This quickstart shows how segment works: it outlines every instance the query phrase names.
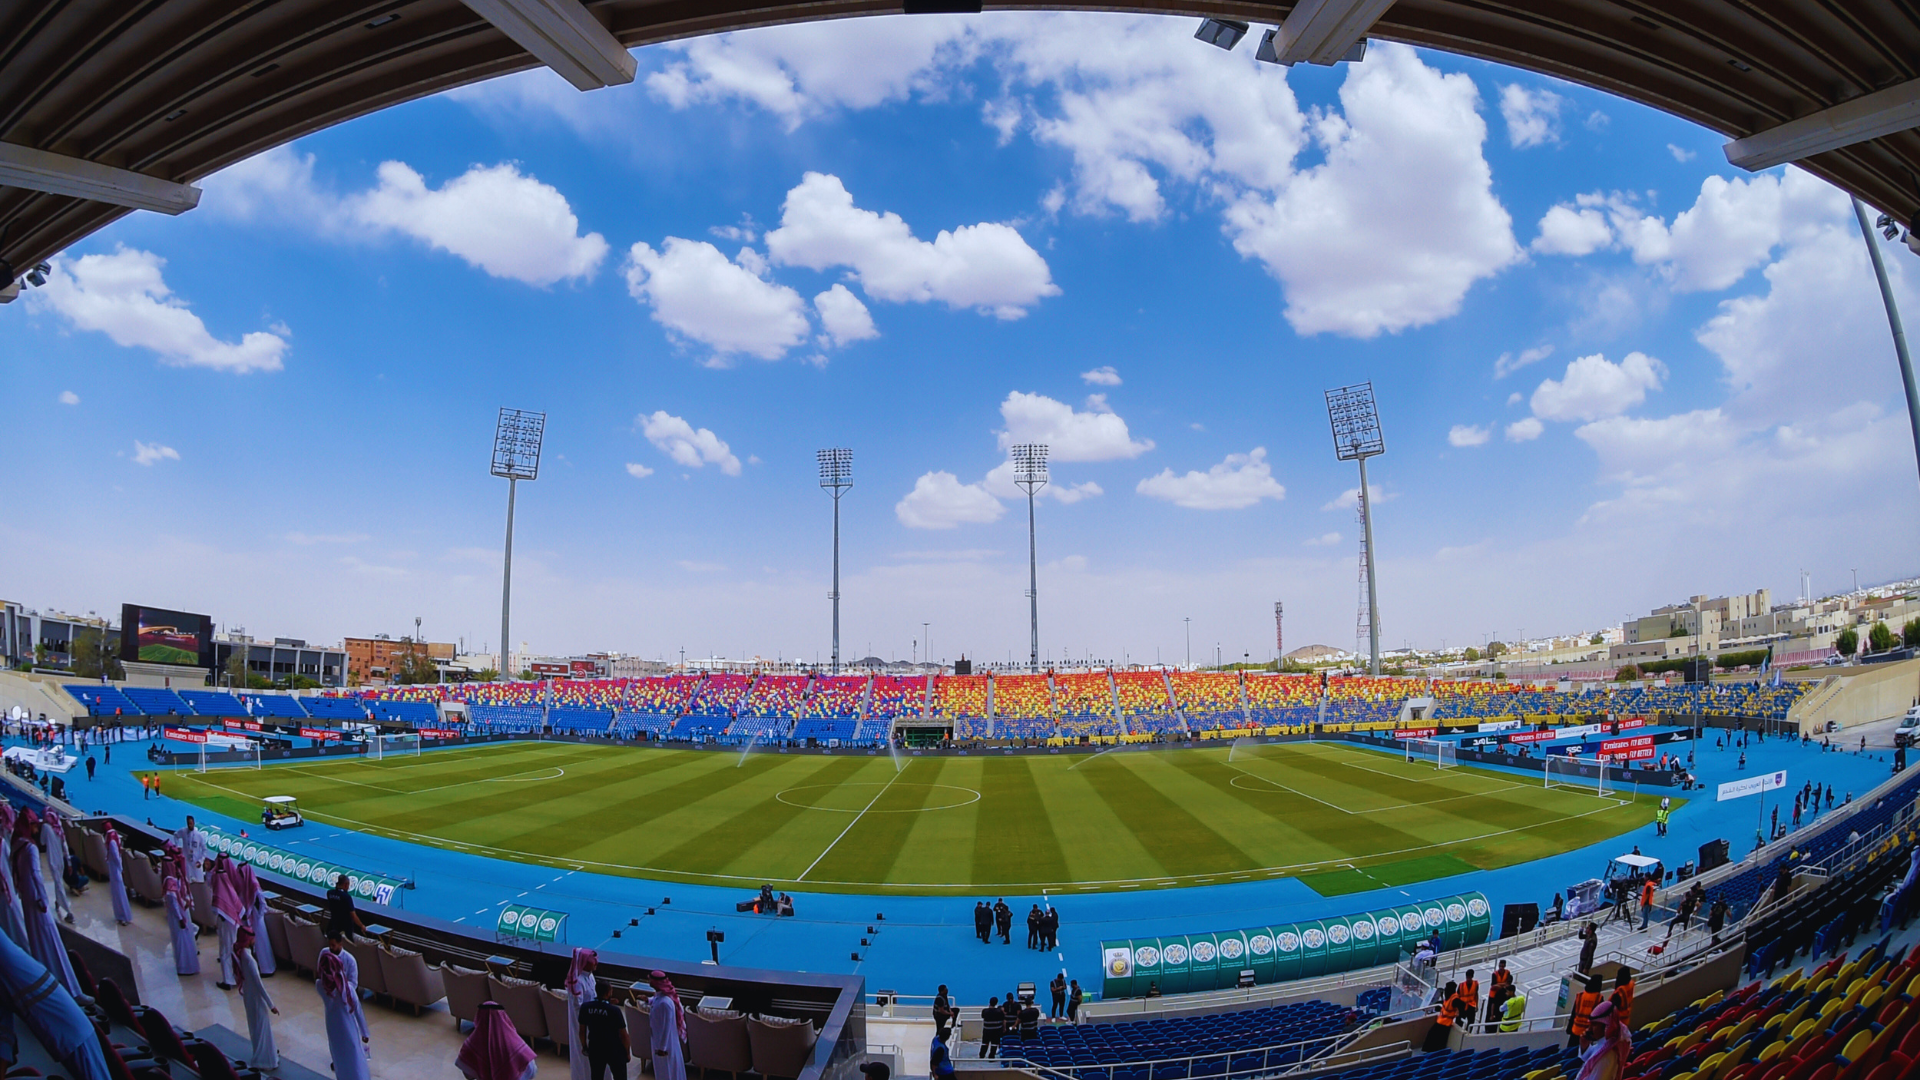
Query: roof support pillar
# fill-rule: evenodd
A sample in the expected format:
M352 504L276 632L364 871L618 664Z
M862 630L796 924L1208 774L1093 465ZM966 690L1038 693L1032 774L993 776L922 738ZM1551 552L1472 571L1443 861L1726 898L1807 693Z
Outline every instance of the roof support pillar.
M197 206L201 192L198 187L162 180L136 172L16 144L0 142L0 185L90 200L109 204L176 215Z

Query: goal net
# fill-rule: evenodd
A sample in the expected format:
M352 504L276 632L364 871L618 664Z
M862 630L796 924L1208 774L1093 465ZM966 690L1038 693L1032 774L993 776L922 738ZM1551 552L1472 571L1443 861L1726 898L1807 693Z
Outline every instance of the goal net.
M1603 761L1598 759L1578 759L1561 756L1550 756L1545 759L1544 787L1548 789L1559 788L1569 788L1600 796L1607 795L1606 772ZM1593 775L1585 775L1582 769L1590 771Z
M376 735L371 738L374 760L382 760L387 756L401 756L418 755L421 751L421 738L415 734L398 734L394 735Z
M1437 770L1457 767L1457 747L1451 742L1423 739L1409 739L1404 742L1405 760L1409 763L1432 764Z

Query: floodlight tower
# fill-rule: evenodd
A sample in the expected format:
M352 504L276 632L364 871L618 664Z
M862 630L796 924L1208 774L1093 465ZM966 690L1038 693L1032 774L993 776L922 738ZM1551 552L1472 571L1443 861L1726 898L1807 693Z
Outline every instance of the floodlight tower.
M828 448L817 451L820 486L831 494L833 502L833 558L832 587L829 595L832 603L832 637L831 672L838 675L840 667L839 510L841 496L853 486L851 466L852 452L847 448Z
M516 491L518 480L537 480L546 414L502 407L499 411L493 448L491 474L510 480L503 568L503 587L500 667L496 673L498 678L510 679L510 617L511 559Z
M1370 381L1325 391L1325 397L1338 461L1357 461L1359 472L1358 507L1365 548L1364 568L1367 578L1366 601L1371 675L1380 675L1379 630L1373 537L1366 460L1384 452L1384 442L1372 387Z
M1048 457L1049 447L1045 444L1019 444L1010 447L1016 485L1027 493L1029 505L1030 565L1030 587L1027 594L1030 601L1030 671L1037 673L1039 668L1037 617L1037 546L1035 538L1035 495L1048 481Z

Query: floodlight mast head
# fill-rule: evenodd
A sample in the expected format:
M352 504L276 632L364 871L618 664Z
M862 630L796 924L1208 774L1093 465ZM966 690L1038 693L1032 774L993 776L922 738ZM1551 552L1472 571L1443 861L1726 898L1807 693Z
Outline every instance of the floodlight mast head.
M513 480L537 480L543 438L545 414L501 407L497 423L491 469L492 475Z
M1325 391L1325 395L1337 458L1343 461L1359 460L1384 453L1384 440L1370 381Z
M1049 479L1048 464L1049 447L1045 444L1018 444L1010 447L1010 455L1014 467L1015 483L1030 495L1046 485Z
M829 491L837 500L846 488L853 486L852 467L852 451L847 448L828 448L817 451L820 487Z

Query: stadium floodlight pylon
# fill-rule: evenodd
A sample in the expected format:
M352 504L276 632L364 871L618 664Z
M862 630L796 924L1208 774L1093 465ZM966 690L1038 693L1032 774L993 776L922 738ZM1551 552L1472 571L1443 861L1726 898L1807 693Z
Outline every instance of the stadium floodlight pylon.
M1549 755L1544 759L1544 789L1568 788L1603 796L1608 794L1606 783L1606 763L1604 759L1594 760L1596 776L1590 777L1582 774L1582 766L1588 764L1588 760L1568 757L1562 755Z
M1338 461L1357 461L1360 478L1357 501L1365 553L1363 570L1366 578L1366 610L1370 656L1369 673L1374 676L1381 675L1375 558L1366 459L1384 453L1384 441L1371 381L1324 391Z
M833 550L832 587L829 595L832 606L832 634L831 673L838 674L840 670L840 601L839 572L840 500L845 491L853 487L852 464L852 451L848 448L825 448L817 451L821 487L831 494L833 502Z
M511 558L517 481L524 479L530 481L537 479L544 431L545 413L503 408L499 410L492 455L491 474L510 480L503 568L502 622L499 665L495 677L502 680L511 680L510 609Z
M1437 771L1457 767L1457 745L1447 741L1423 739L1408 739L1403 742L1405 760L1409 763L1433 763Z
M1037 617L1037 542L1035 536L1035 494L1049 482L1048 463L1049 448L1047 444L1017 444L1010 448L1016 485L1026 492L1029 504L1030 571L1030 586L1027 594L1030 601L1030 672L1039 673Z

